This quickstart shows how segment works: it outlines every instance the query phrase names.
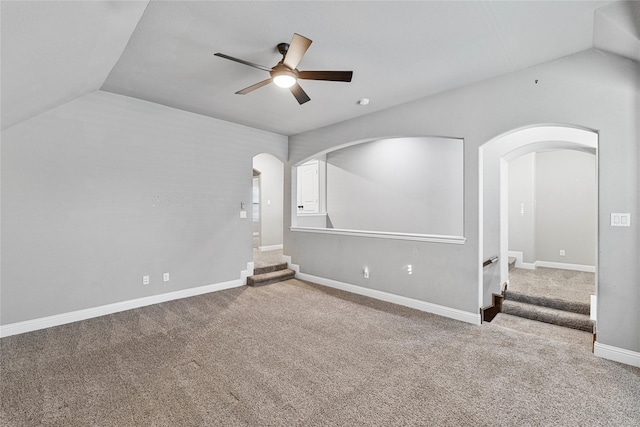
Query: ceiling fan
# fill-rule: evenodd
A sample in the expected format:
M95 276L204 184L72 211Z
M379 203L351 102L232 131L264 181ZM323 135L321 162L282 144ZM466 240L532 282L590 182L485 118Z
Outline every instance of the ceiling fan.
M352 78L353 71L301 71L296 68L312 42L310 39L295 33L290 44L286 43L281 43L277 45L278 51L283 55L283 59L271 68L236 58L220 53L215 53L216 56L230 60L269 72L271 77L234 93L243 95L249 93L266 85L272 82L280 87L289 88L296 100L302 105L311 99L296 81L300 79L305 80L316 80L350 82Z

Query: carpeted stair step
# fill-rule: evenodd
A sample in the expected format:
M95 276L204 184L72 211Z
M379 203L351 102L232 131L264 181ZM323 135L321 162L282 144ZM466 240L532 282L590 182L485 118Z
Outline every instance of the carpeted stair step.
M508 257L508 269L511 270L515 267L517 259L516 257Z
M590 304L573 301L567 301L561 299L530 295L514 291L507 290L505 293L505 299L508 300L544 307L581 314L588 315L590 314Z
M490 325L527 334L577 346L580 349L592 352L593 334L583 331L542 322L520 317L518 317L503 313L500 313L495 316Z
M252 286L261 286L283 281L291 279L295 277L295 271L287 268L283 269L259 274L255 274L247 278L247 285Z
M285 262L277 264L268 266L267 266L255 268L253 274L256 275L273 272L276 271L284 270L288 268L288 264Z
M502 303L502 313L556 325L589 332L593 332L593 324L588 315L582 314L529 304L512 300L504 300Z

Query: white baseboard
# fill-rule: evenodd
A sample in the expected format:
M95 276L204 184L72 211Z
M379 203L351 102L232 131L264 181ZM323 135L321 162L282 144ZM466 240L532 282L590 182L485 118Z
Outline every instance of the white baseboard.
M362 287L350 284L299 272L299 267L294 269L290 264L290 267L296 271L296 278L356 294L416 309L422 311L477 325L481 324L480 313L472 313L411 298L397 295L377 290Z
M242 286L246 282L237 279L231 281L208 285L134 299L66 313L4 325L0 325L0 337L4 337L38 330L106 315L137 308L169 301Z
M633 366L640 367L640 352L637 352L603 344L596 341L594 344L594 354L599 357Z
M519 251L508 251L508 257L515 257L516 259L515 267L518 268L531 270L535 270L536 266L536 263L527 263L523 261L523 252Z
M559 269L578 271L587 272L591 272L595 273L595 266L576 264L563 263L544 261L536 261L536 266L541 267Z
M241 284L246 284L246 281L247 277L252 276L254 271L254 262L247 262L247 269L241 271L241 276L240 280Z
M515 267L525 269L534 270L538 267L552 268L557 269L571 270L576 271L591 272L595 272L595 266L576 264L552 262L548 261L536 261L533 263L527 263L523 261L523 251L508 251L508 257L515 257L516 259Z
M259 245L259 250L262 251L269 251L274 250L283 249L283 244L278 244L278 245L260 246Z
M300 265L292 264L292 261L291 256L285 255L283 255L283 260L288 263L288 268L292 270L297 274L299 274L300 273L299 266Z

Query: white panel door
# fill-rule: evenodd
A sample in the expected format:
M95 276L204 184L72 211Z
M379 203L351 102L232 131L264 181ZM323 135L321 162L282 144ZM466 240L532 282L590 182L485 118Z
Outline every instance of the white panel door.
M299 213L317 213L319 210L319 193L318 170L318 161L310 161L298 167L298 202L297 204Z

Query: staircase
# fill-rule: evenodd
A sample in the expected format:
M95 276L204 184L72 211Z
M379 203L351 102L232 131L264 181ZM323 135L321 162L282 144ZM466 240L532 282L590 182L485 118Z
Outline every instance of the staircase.
M547 323L592 333L594 328L589 316L590 310L589 304L587 304L539 296L535 296L507 290L502 305L501 313L528 319Z
M288 268L288 264L285 262L274 265L256 268L254 270L254 275L247 278L247 285L256 287L284 281L295 277L295 271Z
M509 258L509 274L510 282L500 294L493 294L491 304L481 308L482 322L490 322L493 326L572 345L576 348L592 351L595 340L595 324L590 317L590 297L595 291L595 275L592 273L543 268L528 270L513 266L514 260Z

